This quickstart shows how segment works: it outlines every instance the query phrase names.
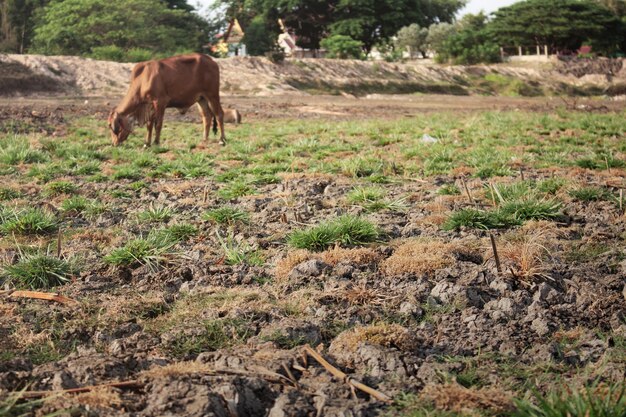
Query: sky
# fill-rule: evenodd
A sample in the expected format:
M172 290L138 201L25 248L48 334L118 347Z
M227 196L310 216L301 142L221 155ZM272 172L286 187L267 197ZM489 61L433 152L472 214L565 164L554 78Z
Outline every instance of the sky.
M461 16L468 13L477 13L483 10L488 14L501 7L507 6L520 0L469 0L469 1L466 7L460 11L459 15ZM215 2L215 0L189 0L188 3L194 5L200 5L199 9L201 13L207 9L209 5Z
M465 8L461 10L459 14L462 15L469 13L477 13L483 10L488 14L502 7L510 5L520 0L470 0Z

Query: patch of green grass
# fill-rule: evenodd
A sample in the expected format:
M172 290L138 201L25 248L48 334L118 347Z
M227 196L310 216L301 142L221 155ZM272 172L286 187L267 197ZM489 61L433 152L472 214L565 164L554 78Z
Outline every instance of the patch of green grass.
M3 268L3 275L18 288L34 289L46 289L62 285L68 282L74 270L71 264L65 260L42 254L34 254L22 253L18 262L11 265L5 265Z
M46 185L45 190L45 195L50 196L56 196L60 195L65 194L69 195L76 194L78 187L74 184L70 182L64 181L57 181L55 182L51 182Z
M268 335L261 337L262 340L268 342L274 342L279 348L284 349L292 349L303 344L307 343L306 337L300 336L293 337L285 332L280 330L276 330Z
M595 170L615 168L621 168L626 166L626 162L622 160L615 158L612 153L601 153L591 157L585 157L577 159L574 163L577 166L584 168Z
M15 199L20 198L22 194L18 191L12 188L6 187L0 187L0 201L6 201Z
M487 229L506 228L523 224L525 221L534 220L550 220L560 216L560 203L547 200L541 200L534 198L530 198L523 200L516 200L506 201L496 209L489 211L467 208L454 212L441 227L445 230L457 230L463 227L483 229Z
M58 229L58 222L54 215L47 211L37 208L27 208L25 209L16 209L9 212L4 211L2 217L3 221L0 225L0 232L7 235L15 234L20 235L39 235L48 234L54 232Z
M220 235L218 231L216 231L216 235L221 248L224 252L224 260L227 265L236 265L243 264L260 266L265 262L259 250L253 248L245 242L238 242L231 231L225 238Z
M550 392L545 395L535 392L533 400L516 400L516 411L512 416L517 417L552 417L573 416L596 417L624 417L626 413L626 385L622 382L608 386L596 384L586 387L582 390L572 391L566 387Z
M74 211L78 213L82 212L88 208L90 204L89 200L82 196L73 196L63 201L61 205L61 209L66 212L70 211Z
M568 193L571 197L579 201L587 202L594 201L608 201L614 198L614 197L610 191L604 188L591 186L585 186L579 188L570 190Z
M317 251L322 251L336 243L353 246L362 245L376 241L379 237L379 232L376 226L367 220L351 215L344 215L334 220L323 222L318 225L308 229L295 231L290 234L288 238L288 244L292 247Z
M147 187L147 186L146 182L139 180L141 181L136 181L130 184L129 185L128 187L134 191L139 191Z
M378 201L384 198L386 192L382 189L377 187L356 187L348 193L346 197L348 202L354 204L373 202Z
M188 224L176 224L154 232L162 236L163 239L179 242L185 241L194 236L198 235L198 230L195 226Z
M442 230L457 230L462 227L482 229L490 229L510 227L521 224L513 218L501 216L497 211L487 211L469 208L467 208L455 212L446 220L442 226Z
M88 161L75 165L71 170L70 174L75 175L94 175L100 172L100 162L94 161Z
M442 195L460 195L461 193L460 189L454 184L445 184L437 190L437 194Z
M537 191L547 194L555 194L566 184L566 180L562 178L551 178L547 179L537 182L536 187Z
M236 181L229 184L222 188L217 192L218 196L225 200L233 200L240 197L252 194L254 193L254 188L247 183L242 181Z
M367 177L376 174L382 174L384 169L385 164L380 159L372 158L355 157L353 158L347 159L341 162L341 173L347 176L354 177Z
M232 224L237 222L248 223L249 221L249 214L245 212L234 207L223 206L208 211L202 215L202 218L206 220L212 221L219 224Z
M208 351L213 351L238 345L246 342L248 338L254 335L254 330L248 322L242 319L220 318L221 319L207 320L202 323L202 327L199 334L187 335L182 333L167 345L167 349L175 358L184 358Z
M496 199L502 202L506 201L517 200L521 199L529 195L534 191L532 188L532 183L528 181L520 181L515 183L505 184L493 184L493 190L496 195ZM488 193L492 191L488 189Z
M43 152L31 148L27 138L16 136L0 140L0 163L10 165L28 164L45 162L48 158Z
M118 190L112 190L110 193L111 197L122 199L132 199L133 195L127 191L126 190L122 190L116 189Z
M601 255L611 250L610 246L604 243L598 243L590 242L592 243L580 244L576 244L571 247L565 254L565 259L570 262L575 262L579 263L588 262L592 261L596 259Z
M128 266L132 267L142 265L146 265L152 270L156 270L161 266L170 263L179 254L172 249L178 243L169 236L158 233L151 233L145 238L136 238L129 241L122 247L112 250L109 255L104 257L105 262L118 266Z
M135 181L141 179L142 175L141 176L141 171L137 168L132 166L126 165L122 165L117 167L115 171L111 177L115 180L126 179Z
M498 211L499 217L504 218L510 217L521 223L531 220L551 220L561 215L560 210L561 204L551 200L541 200L533 198L527 198L529 199L508 201L502 204L497 211Z
M144 211L137 214L138 221L149 223L160 223L169 221L174 213L172 209L164 206L155 206L151 204L149 208Z

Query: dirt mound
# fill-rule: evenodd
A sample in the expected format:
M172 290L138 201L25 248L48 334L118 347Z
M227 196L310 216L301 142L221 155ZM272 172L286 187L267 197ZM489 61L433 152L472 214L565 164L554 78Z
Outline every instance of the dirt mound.
M562 59L556 67L556 69L559 73L567 75L572 75L578 78L588 75L603 75L610 77L620 73L623 67L623 59L609 59L603 58L595 59L573 58L571 59Z
M0 86L0 95L4 96L8 96L16 94L25 94L59 92L71 86L61 84L52 78L42 74L38 74L30 68L18 62L10 60L6 60L0 57Z
M622 68L622 60L587 60L557 63L554 70L551 65L522 67L507 64L468 66L440 66L419 61L403 63L395 63L349 60L309 59L289 60L277 65L262 57L235 57L220 60L222 92L227 95L282 96L286 95L337 94L364 96L371 94L407 94L418 93L468 95L486 95L532 96L560 94L571 95L601 95L624 90L618 86L626 85L626 73ZM125 92L133 64L101 61L77 57L26 55L6 55L0 59L0 96L52 94L109 97L120 96Z
M0 62L6 65L23 68L22 73L23 84L31 86L30 88L16 88L8 94L17 95L24 95L45 93L66 94L73 94L103 96L119 95L125 91L133 64L98 61L86 58L66 56L18 55L5 55ZM4 73L0 77L0 86L4 81ZM6 95L3 89L0 95Z

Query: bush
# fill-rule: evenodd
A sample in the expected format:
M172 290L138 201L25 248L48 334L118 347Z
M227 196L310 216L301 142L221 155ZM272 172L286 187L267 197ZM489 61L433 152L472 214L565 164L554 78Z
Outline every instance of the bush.
M120 62L124 61L125 53L123 49L115 45L107 45L103 46L93 47L89 56L94 59L98 60L113 61Z
M363 42L353 39L349 36L341 35L334 35L324 39L320 42L320 46L327 51L326 57L330 58L347 59L363 59Z
M138 62L147 61L153 58L153 52L147 49L139 48L131 48L125 52L125 62Z

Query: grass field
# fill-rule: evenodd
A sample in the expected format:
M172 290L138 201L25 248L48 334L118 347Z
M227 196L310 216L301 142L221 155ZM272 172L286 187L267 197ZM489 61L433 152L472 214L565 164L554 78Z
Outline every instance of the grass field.
M227 146L201 142L201 124L166 119L161 147L142 148L142 129L121 147L112 147L103 120L70 113L49 129L59 134L38 133L26 118L3 125L0 140L0 280L6 290L0 297L0 391L54 390L121 381L139 381L141 390L102 388L89 394L52 396L45 402L17 402L0 396L0 417L39 407L41 412L94 409L103 415L157 415L171 411L195 416L222 407L215 398L230 398L220 383L239 394L230 404L241 415L263 415L273 408L310 410L301 416L352 410L357 415L414 416L493 415L547 416L623 416L626 411L623 370L626 365L626 300L623 291L626 229L623 202L626 155L624 113L559 110L549 113L521 110L507 111L436 112L399 118L373 114L367 120L279 118L227 126ZM319 345L321 353L351 376L393 397L392 404L383 404L331 377L313 359L304 364L298 351L303 344ZM12 289L60 292L77 303L64 304L8 297ZM323 386L325 404L318 401ZM496 262L491 236L499 254Z

